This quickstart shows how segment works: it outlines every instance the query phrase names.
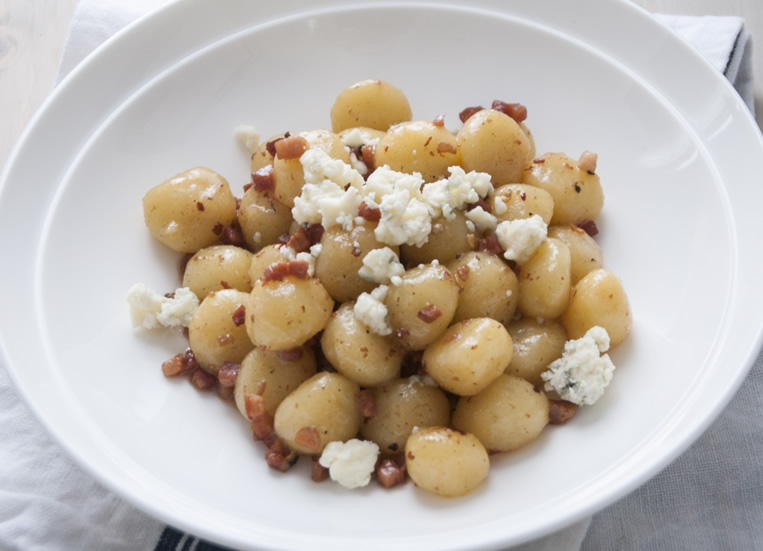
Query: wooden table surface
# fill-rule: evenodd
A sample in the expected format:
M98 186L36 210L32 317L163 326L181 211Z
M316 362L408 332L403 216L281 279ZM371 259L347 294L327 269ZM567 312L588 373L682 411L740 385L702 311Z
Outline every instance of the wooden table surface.
M0 115L0 166L4 165L14 145L26 124L53 87L60 57L67 34L70 22L78 0L0 0ZM753 37L756 112L759 126L763 125L763 0L631 0L651 12L697 15L738 15L745 19L747 28Z

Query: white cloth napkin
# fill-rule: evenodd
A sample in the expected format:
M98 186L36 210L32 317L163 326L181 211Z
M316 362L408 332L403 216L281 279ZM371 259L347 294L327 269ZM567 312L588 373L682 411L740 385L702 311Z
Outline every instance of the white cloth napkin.
M703 551L722 549L763 550L763 422L763 359L759 357L747 381L723 415L688 452L639 490L593 517L539 540L516 547L515 551L677 550L688 549ZM0 550L163 551L214 551L222 548L161 524L105 489L70 461L43 429L14 390L4 367L0 364L0 466ZM732 17L665 17L661 19L695 46L717 69L726 75L752 110L751 41L741 19ZM167 0L82 0L76 10L60 66L59 81L95 48L125 25Z

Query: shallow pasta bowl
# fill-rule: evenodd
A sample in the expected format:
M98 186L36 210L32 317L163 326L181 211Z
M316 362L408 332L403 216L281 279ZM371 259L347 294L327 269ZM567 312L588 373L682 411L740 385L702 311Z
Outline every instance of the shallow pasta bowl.
M69 76L44 105L22 137L5 170L0 190L0 235L10 266L0 271L3 362L36 415L78 463L115 492L168 523L236 548L427 549L495 548L523 542L562 527L613 502L658 472L700 435L739 387L761 344L763 300L756 205L763 204L763 191L753 176L763 150L760 132L732 88L692 51L643 12L623 1L599 0L574 5L563 1L392 2L346 1L255 3L244 0L188 0L167 6L117 35ZM287 129L327 127L330 106L342 87L368 77L390 81L407 93L416 118L430 120L444 111L450 124L464 107L498 99L524 103L539 152L596 150L607 201L598 227L606 265L623 280L635 315L631 338L612 353L618 371L608 393L595 407L582 409L568 425L547 430L540 439L514 454L496 457L486 484L465 499L445 500L425 495L410 484L389 491L373 488L352 492L330 484L315 485L304 472L272 472L234 409L187 384L163 379L158 365L185 346L181 338L135 334L131 328L124 294L138 280L160 290L176 286L178 259L152 240L143 226L140 198L149 187L191 166L206 165L223 174L238 191L248 176L248 160L232 134L240 123L254 124L265 137Z

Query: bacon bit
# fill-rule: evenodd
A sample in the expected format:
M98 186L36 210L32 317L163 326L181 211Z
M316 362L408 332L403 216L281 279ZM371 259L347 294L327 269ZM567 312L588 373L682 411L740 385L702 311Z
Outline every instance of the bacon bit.
M523 122L527 117L527 108L521 104L517 103L507 103L496 99L492 104L492 109L504 113L519 123Z
M350 251L353 257L359 257L362 253L361 249L358 247L352 247L354 248Z
M256 417L265 413L266 413L263 396L259 393L255 394L247 393L244 396L245 413L250 421Z
M275 438L265 453L265 460L270 467L285 473L290 468L298 462L299 455L293 452L289 451L279 439Z
M224 289L229 289L231 288L230 284L226 281L221 279L220 284L223 290Z
M289 159L297 159L307 150L308 146L307 140L301 136L290 136L278 141L274 144L277 157L284 160Z
M200 367L193 353L189 347L183 353L179 353L169 360L162 363L162 369L165 376L170 377L192 372Z
M197 209L198 210L202 212L205 210L204 204L200 201L196 203Z
M290 237L290 236L289 232L284 232L278 237L277 242L284 245L289 241Z
M267 165L251 173L252 183L256 191L263 192L274 190L273 165Z
M222 364L217 374L218 380L223 387L234 387L240 368L240 363L227 362L227 361Z
M374 222L378 222L381 217L381 212L379 208L372 208L367 205L364 200L359 206L358 212L360 216L369 221Z
M294 276L300 279L306 279L308 276L309 265L307 261L301 260L293 260L288 263L289 274Z
M266 143L266 149L268 153L269 153L271 157L275 157L276 153L276 149L275 146L276 142L277 142L283 139L283 137L280 137ZM288 135L288 131L286 134Z
M321 465L318 460L314 459L311 474L311 478L314 482L319 483L324 481L329 478L329 470Z
M384 459L379 465L376 470L377 479L382 486L387 489L397 485L402 484L406 481L406 475L404 469L391 459Z
M442 141L437 144L437 152L441 154L445 153L449 153L454 154L457 152L457 145L448 142Z
M246 244L240 226L235 220L231 226L225 226L223 232L222 239L222 243L232 245L239 247L244 247Z
M303 427L297 431L294 440L296 444L309 450L317 452L320 448L321 444L320 436L317 429L313 426L306 427Z
M288 247L292 248L296 253L309 251L311 243L306 227L300 227L290 238L286 245Z
M259 394L244 394L245 411L251 423L251 428L255 440L260 441L265 441L272 438L275 433L273 416L266 411L263 397Z
M592 220L587 220L577 225L590 236L593 237L599 233L596 223Z
M433 125L437 127L444 127L444 123L445 113L444 113L437 115L433 121Z
M497 255L502 255L504 251L499 242L497 235L491 234L478 240L477 247L478 250L488 252Z
M468 265L460 265L456 270L457 275L460 280L464 282L468 280L470 273L470 269Z
M280 350L276 352L276 354L280 361L287 362L292 362L299 361L303 356L304 351L301 345L293 348L284 350Z
M311 224L307 229L307 234L311 245L314 245L320 242L323 234L325 230L321 224Z
M230 334L226 333L226 334L218 336L217 339L218 344L221 346L232 344L235 342L235 337Z
M369 145L367 144L360 147L360 161L364 163L368 169L368 174L372 173L375 168L375 145Z
M280 281L290 274L290 264L286 262L276 262L266 267L262 279L263 284L273 281Z
M402 339L407 338L410 334L410 333L407 329L403 328L398 328L395 332L396 337Z
M167 377L173 377L178 375L184 372L185 364L184 360L184 356L181 352L169 360L164 361L161 366L163 373Z
M197 389L202 390L213 388L217 382L217 377L201 368L200 368L193 371L191 375L190 381Z
M236 326L240 326L245 323L246 315L245 305L242 304L236 309L232 315L232 320Z
M363 389L359 393L357 399L357 405L364 419L370 419L376 414L376 400L371 391Z
M569 419L573 417L577 409L577 405L571 402L563 400L549 400L549 423L555 425L560 425L566 423Z
M581 154L577 163L580 170L585 170L591 174L595 173L597 166L598 155L596 153L586 150Z
M473 115L478 112L484 109L482 106L474 106L472 107L468 107L461 111L459 115L459 118L463 124Z
M230 400L234 398L235 390L234 386L229 387L221 385L217 385L217 396L223 400Z
M273 281L282 281L286 276L292 275L301 279L306 279L308 276L309 265L306 261L300 260L292 260L288 262L279 262L273 263L266 267L262 279L263 284Z
M479 200L473 203L468 204L466 210L469 211L474 209L480 206L484 211L488 213L492 213L492 209L490 205L484 198L480 198ZM506 190L510 192L512 190Z
M223 233L224 229L224 225L218 222L212 229L213 233L214 233L219 236Z
M417 317L426 323L431 323L441 316L443 312L435 305L430 303L426 303L428 304L417 313Z

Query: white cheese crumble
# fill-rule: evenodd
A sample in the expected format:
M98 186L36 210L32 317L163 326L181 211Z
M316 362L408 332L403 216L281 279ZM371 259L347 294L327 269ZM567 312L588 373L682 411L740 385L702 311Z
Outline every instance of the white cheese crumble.
M302 189L301 195L295 198L292 213L296 222L312 224L320 223L325 227L330 227L337 224L346 230L352 229L357 212L362 200L357 188L351 187L345 190L329 179L325 179L318 184L305 184Z
M358 158L354 151L352 151L349 156L350 158L350 163L353 169L365 177L368 173L368 168L366 164Z
M420 200L420 192L407 189L402 185L396 187L394 191L382 197L379 207L381 213L381 217L374 231L375 237L381 242L392 245L399 245L403 244L421 246L427 242L431 231L431 221L429 211L425 203ZM402 184L406 179L401 179Z
M253 125L241 125L237 126L234 133L237 139L245 148L250 154L255 152L259 146L260 134Z
M358 275L364 279L371 282L381 284L388 284L394 276L401 276L405 272L405 268L399 260L398 256L393 250L387 247L370 250L363 259L363 265L358 271Z
M546 382L545 389L556 391L562 399L581 405L593 405L603 394L605 389L611 381L615 367L608 354L600 355L608 350L610 345L610 339L606 330L598 325L588 330L582 338L574 340L570 340L565 343L562 357L549 364L548 370L541 374L541 378Z
M355 317L359 320L364 323L376 334L384 336L393 333L389 321L389 316L387 307L383 302L389 288L385 285L380 285L370 293L363 292L357 299L353 309Z
M495 198L493 209L496 214L500 216L504 214L508 211L508 207L499 194Z
M325 447L319 459L320 465L328 469L331 479L343 486L350 489L362 487L368 485L376 463L379 452L379 448L376 443L357 439L352 439L345 442L337 441L331 442Z
M456 210L463 210L468 204L476 202L487 195L492 187L490 174L473 171L466 173L460 166L452 166L448 168L450 174L448 178L423 185L422 196L430 211L430 215L435 218L441 215L448 219L454 219Z
M467 173L459 166L450 167L448 178L427 185L418 173L408 174L395 171L386 166L379 167L364 180L361 171L342 161L331 157L320 148L310 148L300 158L304 173L305 183L299 196L295 198L292 213L295 222L301 224L321 224L326 228L339 224L345 231L365 221L357 213L362 202L370 209L380 209L380 219L374 231L376 239L387 245L401 245L422 246L428 241L432 228L432 219L441 216L451 219L455 217L455 211L486 196L492 187L489 174L472 171ZM492 216L483 209L472 214L471 224L491 229L495 227Z
M364 185L364 180L362 176L349 165L342 160L333 158L323 150L317 147L313 147L306 150L300 158L300 162L303 167L305 183L308 184L318 185L326 180L331 181L342 189L348 186L360 188Z
M526 262L537 248L547 238L547 226L540 215L536 214L527 219L520 219L502 222L498 224L495 232L501 245L505 252L504 257L509 260L514 260L520 264Z
M142 283L137 283L129 289L127 296L133 327L150 330L162 327L188 327L193 316L199 305L199 301L195 294L187 287L177 289L171 298L160 294L150 289Z
M342 142L347 146L351 148L357 148L366 145L376 145L379 141L379 137L373 137L370 133L359 128L354 128L346 132L342 137Z
M496 229L498 223L498 219L490 213L484 210L480 205L464 213L466 217L479 231L484 231L488 230L492 231Z

